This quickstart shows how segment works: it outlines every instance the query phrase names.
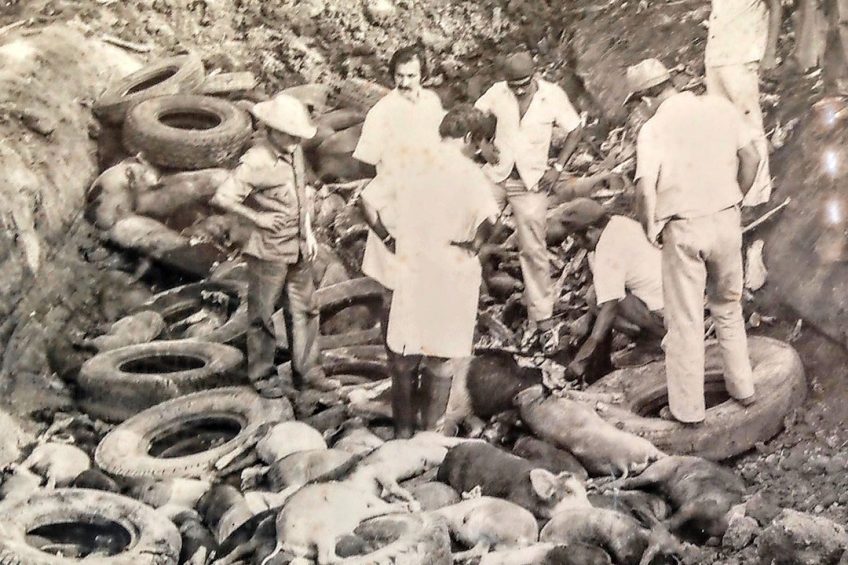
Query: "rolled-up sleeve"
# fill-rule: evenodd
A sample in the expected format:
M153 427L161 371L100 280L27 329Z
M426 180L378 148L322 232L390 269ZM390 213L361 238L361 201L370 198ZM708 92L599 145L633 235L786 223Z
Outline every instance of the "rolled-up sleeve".
M383 139L385 135L379 106L376 106L368 112L364 121L361 134L358 142L353 154L353 158L365 163L376 166L382 159L383 149Z
M616 247L610 242L601 239L597 247L594 261L592 265L593 282L598 306L610 301L617 301L626 297L626 286L624 266L620 256L622 249Z
M651 123L646 123L639 132L637 139L637 165L635 178L644 180L647 185L655 188L659 178L661 150L658 138Z
M568 132L575 130L581 125L581 120L579 115L574 108L563 88L556 86L552 90L554 93L555 123L561 128Z
M242 202L249 196L253 189L252 182L254 171L257 166L261 166L260 159L260 155L253 149L249 149L241 158L238 166L232 170L225 181L220 185L216 191L216 196L229 201Z

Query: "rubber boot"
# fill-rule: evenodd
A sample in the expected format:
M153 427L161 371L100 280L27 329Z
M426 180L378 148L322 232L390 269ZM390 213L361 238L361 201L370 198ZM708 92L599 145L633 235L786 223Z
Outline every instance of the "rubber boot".
M417 406L420 417L420 426L421 430L434 431L437 427L440 419L444 416L448 403L451 387L452 378L448 376L437 376L428 368L423 368L421 372L421 384L419 390Z
M408 439L414 434L415 428L416 412L414 406L414 379L409 371L396 372L392 376L392 389L391 394L392 412L394 421L395 435L395 439Z

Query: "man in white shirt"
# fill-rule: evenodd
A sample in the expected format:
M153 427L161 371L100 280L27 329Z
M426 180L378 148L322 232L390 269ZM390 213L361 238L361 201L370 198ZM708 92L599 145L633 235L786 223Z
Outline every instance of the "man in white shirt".
M415 412L420 412L419 428L434 429L446 406L451 384L451 365L446 361L471 356L482 274L477 254L490 232L498 213L489 180L471 159L478 145L477 126L482 120L482 113L468 105L451 109L442 121L439 130L442 140L429 161L408 170L408 181L403 190L394 191L387 185L376 185L365 203L370 226L382 240L395 240L396 254L395 285L389 318L387 341L393 369L392 402L397 437L410 437L416 426ZM391 228L381 219L387 215L396 220Z
M509 202L514 216L520 251L519 255L525 287L525 303L528 313L530 335L548 327L555 301L546 244L546 218L548 192L552 189L575 149L581 133L580 118L563 90L558 86L535 76L535 68L531 57L526 51L509 55L504 66L504 81L497 82L476 101L475 106L485 112L491 112L497 119L495 143L499 153L497 162L483 166L487 176L497 184L496 199L501 209ZM563 148L552 167L548 169L548 155L550 150L552 129L555 124L569 132Z
M713 0L705 56L705 80L708 94L723 96L732 102L744 114L746 121L755 133L755 143L760 159L760 168L752 188L743 198L743 206L754 206L767 202L771 194L772 186L769 169L768 142L765 136L759 94L759 68L770 69L776 65L776 48L782 17L781 0Z
M641 334L658 341L664 336L661 251L648 241L638 222L620 215L610 215L602 205L588 198L576 198L561 209L560 220L572 233L579 245L590 251L590 264L593 275L595 321L591 333L567 368L569 374L590 384L612 369L610 358L613 328L635 337Z
M741 304L743 277L741 247L740 202L754 182L759 162L753 134L736 108L724 98L710 95L696 96L688 92L679 93L673 86L668 70L657 59L649 59L627 69L627 77L631 93L642 97L655 114L642 126L637 139L637 186L641 199L641 218L648 240L662 244L663 292L667 333L664 343L670 415L684 423L699 423L705 419L703 310L705 289L723 357L725 382L729 395L746 406L754 401L755 393Z
M428 160L428 151L432 151L440 142L438 128L445 113L438 95L434 92L422 87L421 80L427 74L424 57L415 47L404 47L394 53L389 64L389 69L396 86L367 113L359 141L353 154L354 158L376 167L377 176L361 195L364 203L372 191L382 191L381 185L393 191L402 191L409 180L409 170L416 161ZM377 281L387 289L384 307L383 333L386 331L387 310L391 300L391 291L394 287L394 256L372 231L368 235L362 266L363 273ZM394 219L387 214L382 220L390 230L395 226Z

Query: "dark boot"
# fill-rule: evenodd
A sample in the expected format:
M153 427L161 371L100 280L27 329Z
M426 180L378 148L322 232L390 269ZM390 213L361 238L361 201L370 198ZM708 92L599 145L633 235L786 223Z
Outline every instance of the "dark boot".
M392 360L392 384L391 399L396 439L408 439L414 434L416 426L416 389L419 359L412 358L399 355L390 356Z
M417 400L417 406L420 419L420 429L430 431L435 430L440 419L444 416L450 393L452 378L448 376L437 376L428 368L423 368L421 372L421 383Z

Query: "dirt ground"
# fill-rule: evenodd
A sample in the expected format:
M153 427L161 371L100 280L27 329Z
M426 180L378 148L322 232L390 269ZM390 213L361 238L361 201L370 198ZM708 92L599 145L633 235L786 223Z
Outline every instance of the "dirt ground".
M600 144L608 129L627 122L620 105L626 88L622 78L625 67L649 55L662 58L669 67L677 66L679 83L699 90L703 71L702 59L708 3L704 0L651 1L643 11L636 1L571 0L451 2L447 0L398 0L394 2L325 0L142 0L133 3L111 0L0 0L0 41L6 26L36 27L58 21L67 22L91 37L114 36L151 50L141 58L198 50L209 69L254 71L267 91L306 82L354 75L387 83L384 68L388 55L404 42L419 40L438 64L431 74L431 82L449 103L473 98L491 82L497 57L516 45L525 45L538 53L548 77L562 82L583 111L604 119L591 130ZM786 420L787 431L732 463L753 492L760 492L775 505L826 516L840 523L848 523L848 423L848 394L844 385L848 357L844 349L804 324L798 332L796 315L766 288L746 304L746 312L774 316L776 321L751 331L794 342L806 366L809 388L806 404ZM802 117L822 93L816 75L798 76L783 67L764 84L767 131L777 128L773 143L788 141L779 154L784 161L791 158L793 138L778 139L792 119ZM751 563L756 556L753 546L729 555L719 550L703 550L702 563ZM803 184L803 179L782 176L785 170L798 176L804 170L776 165L777 187L773 202L780 202L791 186ZM785 59L791 47L791 20L787 18L780 50ZM53 88L71 85L75 77L63 77Z

